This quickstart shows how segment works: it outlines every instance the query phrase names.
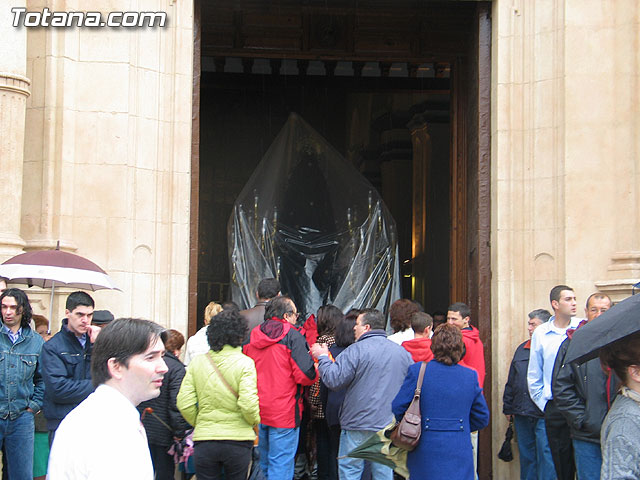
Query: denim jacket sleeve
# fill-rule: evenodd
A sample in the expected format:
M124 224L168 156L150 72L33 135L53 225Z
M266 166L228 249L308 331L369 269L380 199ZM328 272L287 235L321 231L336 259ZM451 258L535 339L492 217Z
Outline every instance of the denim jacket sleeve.
M34 387L33 394L31 398L28 403L28 407L32 409L36 414L40 411L42 407L44 396L44 392L45 388L41 370L41 362L39 357L33 379Z

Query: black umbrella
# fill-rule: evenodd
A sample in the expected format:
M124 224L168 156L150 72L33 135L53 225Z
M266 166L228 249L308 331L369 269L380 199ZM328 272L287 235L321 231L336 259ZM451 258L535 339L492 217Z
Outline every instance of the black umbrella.
M574 362L583 363L598 356L600 349L627 336L640 331L640 295L634 295L617 304L600 316L579 328L573 335L565 359L565 363Z
M505 433L505 438L502 445L500 450L498 453L498 458L506 462L509 462L513 460L513 456L511 444L511 441L513 437L513 420L510 420L508 427Z

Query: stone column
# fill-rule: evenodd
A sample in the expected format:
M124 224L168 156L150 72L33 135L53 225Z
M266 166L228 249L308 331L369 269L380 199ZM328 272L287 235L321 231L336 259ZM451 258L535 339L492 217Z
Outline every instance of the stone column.
M26 28L12 28L13 14L9 8L0 8L0 34L3 40L0 44L0 170L2 177L0 184L0 216L2 223L0 230L0 261L22 252L25 243L20 234L21 220L22 186L26 104L27 98L30 94L30 81L26 76L26 63L27 35ZM12 2L12 7L25 7L25 1Z
M431 153L431 139L426 121L422 115L416 114L407 125L410 131L413 150L413 194L412 245L413 279L412 290L413 297L425 303L427 299L426 283L425 279L428 274L426 253L427 245L427 209L431 207L428 203L428 184Z

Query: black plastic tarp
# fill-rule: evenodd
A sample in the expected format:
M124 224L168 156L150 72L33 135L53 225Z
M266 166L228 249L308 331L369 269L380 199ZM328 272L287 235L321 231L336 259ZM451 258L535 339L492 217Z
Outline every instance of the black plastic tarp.
M390 304L400 296L400 285L396 227L394 221L375 188L319 134L297 115L293 113L266 153L236 200L228 225L232 299L244 309L256 303L255 294L259 280L274 276L280 280L283 294L291 296L300 312L313 313L323 304L333 304L341 309L373 307L387 312Z

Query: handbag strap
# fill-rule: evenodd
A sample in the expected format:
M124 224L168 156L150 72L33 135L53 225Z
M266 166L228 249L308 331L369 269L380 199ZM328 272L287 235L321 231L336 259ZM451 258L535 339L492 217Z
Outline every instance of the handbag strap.
M422 362L422 364L420 368L419 375L414 395L414 397L420 397L422 385L423 383L424 375L426 368L426 362Z
M211 355L207 353L207 358L208 358L212 366L219 377L227 388L227 389L233 393L236 398L240 397L239 396L235 389L232 388L221 373L215 364Z

